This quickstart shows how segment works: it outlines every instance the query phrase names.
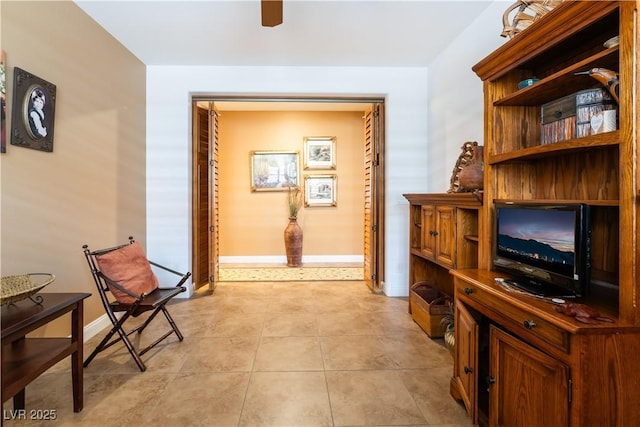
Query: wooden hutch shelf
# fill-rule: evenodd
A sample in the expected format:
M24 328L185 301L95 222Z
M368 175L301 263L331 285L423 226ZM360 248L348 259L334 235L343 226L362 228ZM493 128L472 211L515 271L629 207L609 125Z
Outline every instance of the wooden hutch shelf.
M445 294L453 296L453 279L449 272L450 268L474 268L478 266L478 236L479 212L482 205L482 192L473 193L404 194L410 204L410 258L409 287L417 282L426 281L435 285Z
M475 242L475 266L471 252L463 256L463 262L451 267L452 283L442 280L454 292L456 339L454 370L450 394L463 403L476 424L494 426L561 427L624 427L636 424L640 416L640 375L634 355L640 353L640 167L639 124L640 100L640 50L638 34L640 1L565 1L472 67L484 85L485 101L484 153L485 157L483 204L477 208L477 231L466 231L458 241ZM583 203L589 205L591 214L591 282L585 296L574 301L595 309L612 321L587 324L558 312L551 301L510 289L495 279L508 277L492 269L493 218L495 202L524 201L551 203ZM549 144L541 144L541 105L601 84L588 76L574 74L596 67L617 70L619 77L618 130ZM413 225L411 256L419 259L423 253L415 236L421 228ZM433 271L413 260L411 278L416 279L416 273ZM524 89L518 89L518 81L535 76L540 81ZM620 46L606 49L602 43L619 34ZM418 218L417 202L412 202L412 219Z

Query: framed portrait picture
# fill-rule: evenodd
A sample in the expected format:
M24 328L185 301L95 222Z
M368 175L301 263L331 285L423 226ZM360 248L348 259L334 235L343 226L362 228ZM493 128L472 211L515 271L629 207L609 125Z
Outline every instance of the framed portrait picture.
M10 144L49 152L53 151L54 120L55 112L56 88L57 86L15 66L14 71L14 89L11 140Z
M251 187L252 191L287 191L289 187L299 187L299 152L293 151L251 151Z
M322 206L337 206L337 198L336 194L337 186L337 176L334 174L330 174L326 175L309 175L305 176L305 206L309 207Z
M335 169L336 164L335 137L304 137L304 169Z

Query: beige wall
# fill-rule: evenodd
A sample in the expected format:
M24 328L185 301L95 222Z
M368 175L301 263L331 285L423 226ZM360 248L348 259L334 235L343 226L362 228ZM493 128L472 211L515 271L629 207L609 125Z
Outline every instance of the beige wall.
M304 175L321 174L337 174L337 207L304 207L297 218L304 231L303 244L303 256L363 255L364 159L364 124L362 112L257 111L224 111L220 117L219 128L220 152L220 256L284 256L283 232L288 222L287 192L252 192L250 176L250 151L255 150L287 150L300 152L301 185L304 189ZM304 136L336 136L336 170L304 170L303 151L303 140Z
M8 145L6 154L0 155L1 195L1 275L51 271L58 278L43 292L89 292L93 294L85 303L85 325L104 313L82 253L82 246L85 242L95 249L125 241L133 233L144 245L146 228L145 208L146 70L144 65L85 14L72 2L1 1L1 40L7 63L8 126L12 120L13 68L19 67L56 85L54 148L52 153ZM49 326L42 334L68 333L68 321Z

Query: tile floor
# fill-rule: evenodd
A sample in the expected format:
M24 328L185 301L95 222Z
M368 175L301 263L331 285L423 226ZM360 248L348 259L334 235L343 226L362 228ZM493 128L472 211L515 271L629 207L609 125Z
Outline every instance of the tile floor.
M371 294L362 281L221 283L212 295L208 290L200 291L191 299L178 301L169 308L185 338L181 343L173 336L143 356L148 371L141 373L121 343L98 355L84 372L84 410L73 414L71 400L70 362L64 360L27 387L27 409L50 409L56 412L56 421L12 420L7 415L12 401L4 402L4 426L392 426L472 426L463 408L449 396L449 386L452 370L452 356L439 342L429 339L407 313L407 300ZM142 336L142 343L166 325L164 318L158 318ZM85 357L104 335L100 334L85 344Z
M226 282L267 281L296 281L305 280L309 281L320 280L328 281L331 280L363 280L364 276L364 269L362 263L341 263L339 267L334 265L328 266L318 263L306 263L300 267L288 267L284 264L267 264L260 266L252 264L246 266L238 264L220 264L218 277L220 281Z

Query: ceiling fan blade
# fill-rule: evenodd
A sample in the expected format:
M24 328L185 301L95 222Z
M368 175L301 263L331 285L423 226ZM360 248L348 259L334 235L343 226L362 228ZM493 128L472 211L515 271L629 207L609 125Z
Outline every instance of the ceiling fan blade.
M271 27L275 27L283 22L283 0L261 0L261 4L262 26Z

